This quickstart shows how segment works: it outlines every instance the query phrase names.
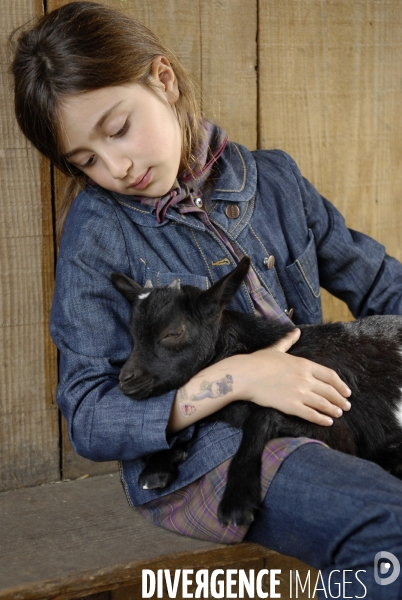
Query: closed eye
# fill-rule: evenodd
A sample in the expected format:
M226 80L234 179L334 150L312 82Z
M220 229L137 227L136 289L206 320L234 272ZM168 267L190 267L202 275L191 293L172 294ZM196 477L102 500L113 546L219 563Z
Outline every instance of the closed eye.
M123 136L128 130L129 126L129 124L128 120L126 120L122 128L110 137L114 138L118 138ZM91 167L95 164L96 160L96 159L95 155L92 155L85 164L80 166L80 168L87 168Z
M95 163L95 155L92 155L85 164L80 167L81 168L87 168L93 166Z
M162 334L158 341L161 343L166 343L173 342L179 339L183 336L184 332L184 326L182 329L174 331L167 332Z
M114 138L119 137L120 137L126 133L129 125L128 120L126 120L122 128L110 137Z

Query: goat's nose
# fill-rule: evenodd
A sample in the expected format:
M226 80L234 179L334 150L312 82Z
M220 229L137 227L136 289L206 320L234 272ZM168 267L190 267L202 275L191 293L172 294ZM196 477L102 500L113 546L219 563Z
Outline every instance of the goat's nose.
M134 379L138 379L140 377L144 374L142 370L137 368L133 370L126 370L122 369L120 373L119 380L121 384L126 384L130 381Z
M120 383L123 384L127 383L133 378L133 374L131 373L122 373L121 371L119 378Z

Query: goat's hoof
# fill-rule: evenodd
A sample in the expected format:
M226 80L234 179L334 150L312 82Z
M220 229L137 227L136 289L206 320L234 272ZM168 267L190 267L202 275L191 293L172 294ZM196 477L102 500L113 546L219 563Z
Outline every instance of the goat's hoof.
M160 473L156 472L152 473L147 473L145 469L141 474L139 478L139 484L144 490L162 489L166 487L171 483L173 478L170 473Z
M254 521L255 517L255 512L253 508L245 507L235 507L232 503L227 503L222 500L218 508L218 520L222 527L226 527L232 524L235 526L248 526Z
M173 464L178 464L182 462L186 459L188 454L186 450L182 448L176 448L178 449L173 449L172 453L172 457L171 457Z

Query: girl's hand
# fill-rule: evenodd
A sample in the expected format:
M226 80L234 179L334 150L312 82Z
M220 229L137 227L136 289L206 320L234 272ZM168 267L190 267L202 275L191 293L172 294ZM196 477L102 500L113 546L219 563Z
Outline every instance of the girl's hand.
M296 328L274 346L248 355L235 355L207 367L195 375L176 393L166 433L172 434L214 413L233 401L240 400L248 400L265 407L273 407L285 413L294 415L320 425L331 425L333 421L329 416L340 417L343 410L348 410L350 406L346 399L351 392L334 371L310 361L287 354L292 345L299 339L301 331Z
M275 408L285 413L294 415L320 425L330 425L334 422L331 417L338 417L342 415L343 410L350 410L350 403L345 399L351 395L351 391L333 370L303 358L293 356L286 353L290 348L300 337L300 330L296 329L272 347L255 352L249 355L240 355L231 358L238 361L238 365L234 372L234 385L237 389L239 396L262 406Z

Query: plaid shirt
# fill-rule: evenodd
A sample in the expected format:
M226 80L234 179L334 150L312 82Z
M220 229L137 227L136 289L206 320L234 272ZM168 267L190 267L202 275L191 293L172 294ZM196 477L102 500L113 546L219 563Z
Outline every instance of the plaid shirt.
M217 511L226 486L228 470L232 459L228 459L195 481L181 489L137 507L145 518L151 521L156 525L192 538L228 544L242 542L247 532L247 527L230 525L226 527L221 526L217 517ZM261 502L262 502L275 475L282 463L294 450L307 443L317 443L324 445L319 441L306 438L289 438L285 437L271 440L265 447L262 457L261 480Z

